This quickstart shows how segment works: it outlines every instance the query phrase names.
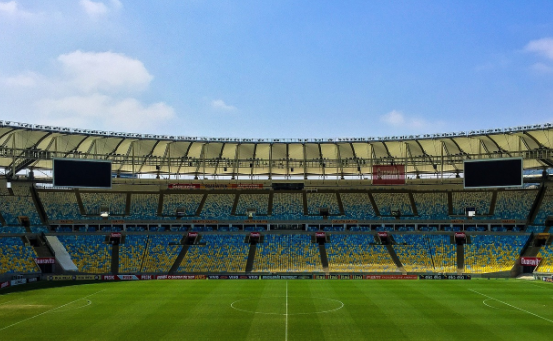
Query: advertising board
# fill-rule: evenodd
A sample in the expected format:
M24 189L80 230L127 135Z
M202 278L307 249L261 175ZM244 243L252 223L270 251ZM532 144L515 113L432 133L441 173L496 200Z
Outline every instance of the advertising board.
M49 258L36 258L34 259L36 264L55 264L55 258L51 257L47 257Z
M365 279L370 280L417 280L419 276L415 275L365 275Z
M520 260L521 265L526 266L532 266L537 267L539 264L541 260L541 258L535 257L521 257Z
M471 276L469 275L419 275L419 279L422 280L471 280Z
M372 181L373 185L405 185L405 165L373 165Z
M213 279L232 280L240 280L238 279L247 280L256 280L260 279L260 275L209 275L208 274L207 279Z

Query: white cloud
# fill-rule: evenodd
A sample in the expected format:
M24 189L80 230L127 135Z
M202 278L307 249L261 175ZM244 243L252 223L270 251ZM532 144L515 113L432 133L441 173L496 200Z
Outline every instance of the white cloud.
M410 117L406 116L403 112L397 110L393 110L381 116L380 121L393 128L396 133L419 132L427 131L430 129L436 129L444 126L443 122L433 122L431 123L422 118L416 117Z
M4 78L0 80L3 84L9 87L36 87L39 77L38 75L32 72L26 72L19 75Z
M110 12L118 10L122 8L123 4L118 0L111 0L109 6L102 2L97 1L85 0L80 1L81 6L89 17L93 18L97 18L105 15Z
M98 2L89 0L80 0L80 5L88 15L92 18L97 18L105 15L114 10L119 10L124 5L118 0L111 0L109 6L102 2Z
M71 96L55 99L45 99L37 102L36 107L40 117L41 123L53 125L73 127L95 127L95 129L149 132L153 129L163 128L167 121L175 117L174 109L164 103L155 103L147 106L134 98L124 98L120 99L100 94L91 94L83 96Z
M31 13L20 9L16 1L10 1L8 2L0 2L0 15L3 14L8 15L14 17L28 17L32 15Z
M12 117L6 118L23 122L80 128L150 133L166 130L168 122L176 117L175 110L164 102L145 103L139 99L140 92L145 91L153 78L140 61L121 54L110 52L88 52L76 51L71 53L60 55L56 60L60 66L59 73L49 77L29 71L15 76L0 78L0 93Z
M153 78L148 72L142 63L138 60L130 58L124 55L111 52L88 52L76 51L71 53L60 55L57 59L62 65L65 74L76 87L85 92L106 91L141 91L145 89Z
M385 114L381 117L381 121L389 125L396 126L401 126L405 124L405 118L402 112L395 110L394 110L390 112L386 114Z
M218 100L213 100L211 103L211 107L217 110L224 111L233 111L237 110L237 108L231 105L226 104L222 99L216 99Z
M18 4L14 1L9 1L11 2L0 2L0 13L5 13L11 15L12 15L16 14L18 10L17 5Z
M104 3L100 2L96 2L88 0L80 0L80 4L87 14L92 17L97 17L105 14L109 11L107 7Z
M536 40L531 41L525 46L525 51L535 53L545 57L549 59L553 60L553 38L543 38Z

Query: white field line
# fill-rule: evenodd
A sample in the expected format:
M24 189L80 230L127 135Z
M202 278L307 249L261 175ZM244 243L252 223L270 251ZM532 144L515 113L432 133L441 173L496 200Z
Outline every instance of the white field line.
M94 295L98 293L106 290L107 289L103 289L94 293L81 298L75 300L58 307L54 308L51 309L44 312L25 319L18 322L12 324L1 329L0 330L1 331L2 331L9 328L19 324L30 320L48 313L64 307L69 305L80 300L85 299Z
M489 296L472 289L468 289L471 291L488 298L504 304L520 311L534 316L551 323L553 323L553 320L548 319L531 312L518 307L512 305L500 300Z
M337 302L341 305L339 307L327 310L310 312L306 312L288 313L289 316L296 315L303 315L320 314L334 312L343 308L346 305L342 301L333 299L323 298L319 298L320 300L324 300L333 302ZM248 310L239 308L235 306L237 303L245 301L257 300L253 298L251 299L245 299L237 300L231 303L230 307L238 311L249 313L257 314L274 315L281 315L285 317L286 313L270 312L264 312ZM274 298L282 298L282 296L275 296ZM289 299L295 296L289 296L288 295ZM302 299L302 296L297 298Z
M288 283L286 280L286 297L285 322L285 341L289 340L288 339Z
M488 299L484 299L482 303L487 306L494 309L500 309L498 308L494 307L486 303L486 302L490 300L491 299L486 298Z
M71 308L68 310L67 311L70 311L84 308L92 304L92 301L90 300L86 300L87 302L87 304L76 308ZM62 311L61 311L62 313L66 311Z

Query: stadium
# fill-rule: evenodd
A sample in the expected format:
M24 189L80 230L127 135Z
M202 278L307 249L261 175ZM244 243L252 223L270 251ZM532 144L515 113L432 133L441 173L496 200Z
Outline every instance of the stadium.
M0 165L5 171L0 181L0 284L0 332L10 340L39 338L43 340L86 339L247 339L280 340L345 338L350 339L518 339L522 337L546 337L553 323L551 291L553 252L550 228L553 223L553 185L549 172L553 164L553 125L548 124L441 134L354 138L310 139L248 139L153 135L78 129L0 121Z

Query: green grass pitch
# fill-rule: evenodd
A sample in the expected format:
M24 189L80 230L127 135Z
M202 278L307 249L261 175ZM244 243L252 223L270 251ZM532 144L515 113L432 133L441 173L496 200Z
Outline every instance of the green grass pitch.
M548 340L553 334L553 287L550 283L507 280L438 281L380 281L358 280L343 281L321 280L210 280L182 281L107 282L59 287L44 287L53 283L39 283L28 286L31 290L0 293L0 340L271 340Z

